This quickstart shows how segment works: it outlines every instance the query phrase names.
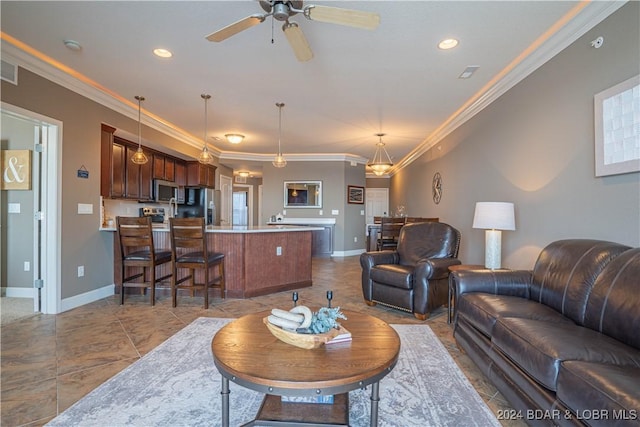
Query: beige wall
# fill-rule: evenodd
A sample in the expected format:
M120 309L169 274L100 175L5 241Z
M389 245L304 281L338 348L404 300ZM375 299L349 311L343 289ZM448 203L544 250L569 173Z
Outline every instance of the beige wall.
M409 215L423 214L439 217L462 232L461 257L464 263L480 264L484 263L484 230L471 229L475 201L507 201L515 203L517 231L503 231L503 266L514 268L531 268L541 248L554 240L566 238L592 238L614 241L633 246L640 246L640 173L596 178L594 172L594 95L640 72L639 2L630 2L516 86L408 167L392 178L390 206L405 204ZM437 205L432 201L430 185L435 172L440 172L443 178L443 194L441 203ZM598 49L592 48L589 41L604 35L604 45Z

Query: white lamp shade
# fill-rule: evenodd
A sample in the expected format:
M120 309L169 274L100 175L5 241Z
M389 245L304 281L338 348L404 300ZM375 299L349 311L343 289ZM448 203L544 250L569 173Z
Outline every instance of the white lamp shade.
M479 229L510 230L515 230L515 225L514 204L507 202L477 202L476 204L474 218L472 227Z

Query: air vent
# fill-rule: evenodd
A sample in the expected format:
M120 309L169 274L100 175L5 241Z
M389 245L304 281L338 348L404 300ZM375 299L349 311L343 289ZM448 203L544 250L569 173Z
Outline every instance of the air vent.
M471 77L479 68L479 66L468 66L462 73L458 78L461 79L467 79Z
M247 181L247 177L245 176L236 175L235 178L235 182L238 183L245 184Z
M18 70L16 65L10 63L4 60L1 60L1 79L16 85L18 84L17 79Z

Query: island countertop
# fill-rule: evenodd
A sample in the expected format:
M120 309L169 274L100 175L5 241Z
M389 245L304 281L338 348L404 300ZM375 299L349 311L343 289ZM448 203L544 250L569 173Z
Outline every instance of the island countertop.
M277 225L253 226L216 226L210 225L206 226L206 233L237 233L241 234L254 233L285 232L310 231L319 230L323 230L323 227L307 226L300 226L279 224ZM158 223L153 225L153 231L164 232L169 232L169 225L164 223ZM116 232L116 227L99 227L99 231L107 231Z
M225 254L225 268L226 296L232 298L249 298L255 296L312 286L312 234L314 230L322 230L323 227L279 224L266 226L206 226L208 249ZM156 248L171 248L171 243L169 226L165 223L158 223L153 227L154 243ZM99 230L112 233L114 241L114 280L117 290L121 283L121 254L114 227L106 227ZM170 263L158 267L157 274L161 276L170 273ZM198 282L203 281L202 272L198 271L195 276Z

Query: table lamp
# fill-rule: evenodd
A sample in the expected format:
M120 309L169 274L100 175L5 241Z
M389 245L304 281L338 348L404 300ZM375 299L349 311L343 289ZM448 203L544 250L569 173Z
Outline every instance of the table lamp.
M514 204L506 202L476 202L474 218L472 228L485 229L485 267L489 269L501 269L501 230L515 230Z

